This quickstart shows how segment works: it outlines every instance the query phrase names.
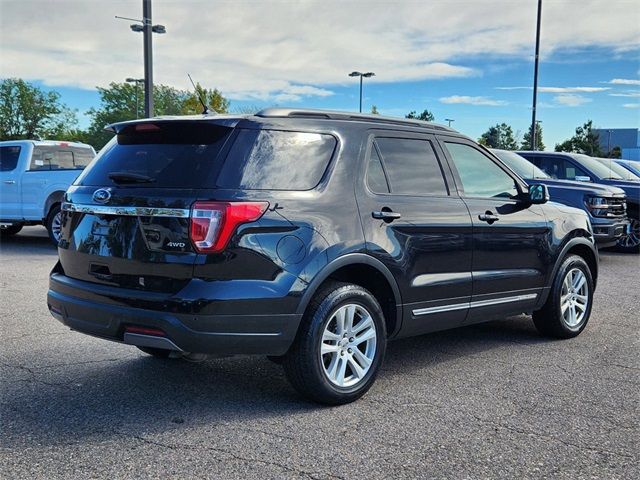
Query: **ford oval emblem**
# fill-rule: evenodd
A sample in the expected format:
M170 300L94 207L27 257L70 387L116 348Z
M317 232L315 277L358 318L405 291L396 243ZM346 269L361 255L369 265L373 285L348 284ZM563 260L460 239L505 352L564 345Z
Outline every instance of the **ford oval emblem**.
M101 188L101 189L96 190L93 194L93 200L98 203L104 204L108 202L111 198L112 195L110 189Z

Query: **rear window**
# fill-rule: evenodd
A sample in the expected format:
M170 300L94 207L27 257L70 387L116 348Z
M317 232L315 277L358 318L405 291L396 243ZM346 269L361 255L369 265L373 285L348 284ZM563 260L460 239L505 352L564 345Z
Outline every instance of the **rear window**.
M336 139L330 135L323 134L267 130L249 130L241 129L227 158L218 177L217 184L220 188L262 190L310 190L319 183L328 165L336 146Z
M73 170L82 169L88 165L95 155L90 148L63 146L53 146L38 146L33 151L29 170Z
M21 147L19 146L4 146L0 148L0 171L11 171L15 169L20 155Z
M152 182L137 185L142 187L165 188L204 188L213 185L212 177L218 156L232 129L228 127L200 122L160 122L152 123L135 124L125 128L102 149L96 159L76 180L76 185L91 186L108 186L117 184L109 177L109 173L122 172L131 173L151 178Z

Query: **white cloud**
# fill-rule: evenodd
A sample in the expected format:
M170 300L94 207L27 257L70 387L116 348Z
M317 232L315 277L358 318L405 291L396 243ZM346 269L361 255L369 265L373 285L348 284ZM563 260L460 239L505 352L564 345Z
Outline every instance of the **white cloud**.
M154 1L154 22L166 25L167 35L154 35L155 82L190 88L187 72L203 85L218 88L231 99L277 99L295 101L310 96L323 96L335 86L357 81L346 76L350 71L366 69L377 73L368 83L406 81L476 76L482 73L465 63L470 59L503 58L530 58L535 27L535 1L492 0L490 9L501 14L488 17L486 2L340 1L335 0L281 1L184 1ZM129 22L114 19L114 15L141 17L140 0L101 1L95 0L69 0L53 2L49 0L1 0L0 21L0 77L14 76L43 81L48 85L90 88L142 74L142 36L129 30ZM634 2L616 8L600 0L567 0L546 3L543 21L543 55L549 56L559 49L576 49L595 46L621 52L637 48L640 38L636 16L628 14Z
M576 87L538 87L538 92L545 93L592 93L606 91L611 89L608 87L592 87L578 86ZM533 87L527 86L516 86L512 87L496 87L497 90L533 90Z
M628 104L623 104L623 107L626 108L635 109L640 108L640 103L626 103Z
M500 106L507 105L507 102L500 100L495 100L487 97L481 96L466 96L454 95L447 97L443 97L439 99L440 102L446 104L464 104L480 106Z
M633 98L640 97L640 92L627 92L623 93L610 93L609 96L620 97L631 97Z
M565 106L574 107L580 106L584 104L593 101L589 98L585 97L581 95L573 94L561 94L554 97L554 101L558 104Z
M615 78L617 79L613 79L607 83L619 85L640 85L640 80L634 79L623 79Z

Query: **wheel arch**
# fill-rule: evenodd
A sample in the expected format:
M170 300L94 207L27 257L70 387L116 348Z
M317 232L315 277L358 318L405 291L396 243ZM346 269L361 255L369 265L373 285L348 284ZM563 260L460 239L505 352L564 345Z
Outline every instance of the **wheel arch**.
M359 285L370 291L377 299L383 310L387 327L388 338L394 337L400 329L402 318L402 303L400 291L394 277L387 267L380 261L368 255L361 253L352 253L341 256L329 263L316 275L307 288L298 306L297 313L304 314L312 298L321 286L328 280L339 280Z
M46 199L44 204L43 213L43 223L45 223L51 209L54 205L63 201L65 192L64 190L57 190L50 193Z

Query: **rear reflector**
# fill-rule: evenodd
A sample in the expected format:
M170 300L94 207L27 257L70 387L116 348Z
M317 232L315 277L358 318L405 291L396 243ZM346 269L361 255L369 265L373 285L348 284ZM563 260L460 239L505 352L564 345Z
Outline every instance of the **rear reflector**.
M213 253L223 251L237 227L241 224L258 220L264 213L268 206L268 202L197 202L192 207L191 216L190 237L195 249L200 253Z
M166 336L165 332L160 329L150 327L136 326L125 326L125 333L132 333L145 335L160 336Z

